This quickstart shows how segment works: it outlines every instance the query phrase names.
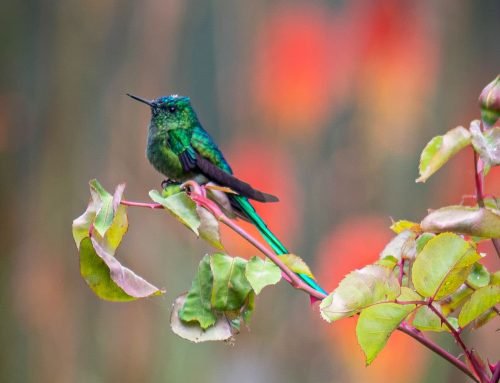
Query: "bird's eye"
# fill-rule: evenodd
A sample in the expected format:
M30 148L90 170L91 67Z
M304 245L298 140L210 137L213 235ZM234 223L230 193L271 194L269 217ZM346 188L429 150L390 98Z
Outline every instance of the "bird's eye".
M170 113L175 113L177 110L176 106L169 106L168 109Z

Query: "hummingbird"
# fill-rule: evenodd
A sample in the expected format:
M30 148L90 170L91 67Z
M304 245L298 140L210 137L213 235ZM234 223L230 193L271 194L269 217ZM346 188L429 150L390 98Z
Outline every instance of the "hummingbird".
M127 93L129 97L147 105L151 108L151 118L148 128L146 156L149 161L156 170L167 177L168 182L185 182L189 180L193 180L200 184L213 183L220 186L229 188L238 194L224 193L232 214L250 222L255 226L265 240L277 255L289 254L286 248L270 230L251 204L250 200L261 202L278 202L278 197L258 190L246 182L234 176L231 167L222 152L207 131L203 128L191 103L190 98L176 95L164 96L151 100L146 99ZM326 294L316 281L308 275L298 274L303 281L316 290Z

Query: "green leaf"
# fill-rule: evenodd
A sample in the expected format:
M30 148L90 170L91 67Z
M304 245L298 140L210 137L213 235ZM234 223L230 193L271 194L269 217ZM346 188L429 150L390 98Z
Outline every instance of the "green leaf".
M500 211L491 209L463 206L447 206L433 211L425 217L421 224L422 230L437 233L449 231L467 235L488 238L496 238L500 237Z
M196 204L183 192L174 194L166 198L164 198L157 190L151 190L149 193L150 198L155 202L160 204L179 221L191 230L197 235L199 235L198 229L201 223L198 215L196 211Z
M472 294L470 298L463 306L458 319L459 324L461 327L465 327L471 322L496 305L500 303L500 286L494 285L488 285L477 290Z
M476 289L487 286L490 282L490 275L486 267L479 263L475 263L467 279L469 285Z
M415 259L412 270L412 278L414 286L418 293L425 297L433 297L437 300L449 295L464 283L473 265L480 257L476 250L471 244L455 234L451 233L443 233L429 240L427 244Z
M472 144L475 150L480 156L484 164L484 174L487 174L492 166L500 165L500 127L493 127L482 132L480 126L480 120L473 120L470 126L470 131L472 135Z
M435 237L435 234L431 233L422 233L416 240L416 249L417 253L420 253L427 243L428 241L434 237Z
M474 329L477 329L483 326L491 320L498 317L498 313L495 310L491 309L485 312L479 316L475 321L474 319Z
M196 211L200 220L200 225L198 229L200 237L205 240L214 247L222 251L224 248L221 242L220 234L219 229L219 224L216 218L209 211L204 208L200 206L196 206Z
M420 182L424 182L434 173L446 163L449 159L466 146L470 144L471 138L471 133L463 127L459 126L449 131L445 135L434 137L426 146L422 152L420 159L419 170L420 177L415 181Z
M413 326L422 331L431 331L438 332L449 331L449 329L442 323L440 318L427 306L422 306L416 310L415 316L412 322ZM433 305L440 311L440 306L434 303Z
M243 307L252 288L245 276L245 270L247 261L241 258L235 257L231 257L227 255L217 253L210 256L210 265L213 277L213 285L211 297L211 304L212 308L221 311L230 311L239 310Z
M245 323L249 323L253 314L253 312L255 308L255 299L256 295L254 291L251 291L248 296L247 301L241 313L241 316L245 322Z
M266 260L263 260L258 257L252 257L247 263L245 272L245 276L255 293L259 294L263 288L269 285L273 285L277 283L281 280L281 271L278 266L271 262Z
M398 263L398 259L391 255L388 255L378 260L375 264L378 265L383 266L392 270L396 267Z
M98 201L99 205L95 219L93 224L96 231L103 237L107 230L110 227L113 220L114 215L114 211L113 196L103 188L101 184L95 179L90 181L90 190L94 201ZM123 186L117 187L117 192L123 192Z
M78 249L80 248L80 244L83 239L90 237L90 228L95 219L96 213L99 207L99 203L92 198L85 212L80 216L73 221L72 228L72 232L75 243Z
M284 254L280 256L280 260L292 271L297 274L303 274L315 279L311 271L305 262L298 256L294 254Z
M356 333L358 341L366 357L366 364L369 365L375 359L379 352L383 349L392 333L407 316L415 309L416 305L410 304L406 305L402 305L395 303L379 303L362 310L356 326ZM409 301L421 298L415 292L408 288L402 287L399 299L403 301Z
M405 230L418 231L420 230L419 224L411 221L405 220L398 220L400 221L393 222L393 224L389 228L397 234L399 234Z
M197 273L192 283L191 289L189 291L182 306L179 310L178 317L184 322L197 322L201 328L205 330L217 322L217 316L213 311L211 305L211 299L213 279L212 272L210 266L210 256L206 255L200 262Z
M187 297L189 293L180 296L175 300L172 311L170 321L171 328L174 333L183 338L196 343L208 341L232 341L235 334L234 328L223 314L214 315L214 319L213 324L206 328L201 327L198 321L193 321L187 322L181 319L181 313L186 305Z
M393 274L391 269L378 265L369 265L359 270L356 270L347 275L340 283L338 287L320 303L320 311L323 318L328 322L332 322L342 318L351 316L357 313L361 310L376 303L386 301L393 301L400 293L400 287L397 279Z
M491 275L491 284L494 285L500 285L500 271L497 271Z
M466 299L475 291L468 287L464 284L454 292L450 295L444 299L440 301L440 305L443 315L447 316L454 311L463 304Z
M124 267L93 238L85 237L80 244L80 271L83 278L96 295L103 299L113 301L128 301L163 293L163 292L134 273L128 268Z
M408 259L413 259L416 254L416 233L410 230L404 230L391 240L385 247L382 251L379 257L381 259L386 257L390 255L394 257L399 261L403 258Z

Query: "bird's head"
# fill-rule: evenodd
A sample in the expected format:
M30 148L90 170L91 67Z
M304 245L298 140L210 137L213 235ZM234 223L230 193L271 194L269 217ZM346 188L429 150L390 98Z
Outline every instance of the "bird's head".
M147 100L130 94L126 94L130 97L149 106L150 106L152 115L151 120L151 124L157 129L163 131L180 128L187 129L198 123L198 120L195 112L188 97L174 95L168 96L163 96L153 100Z

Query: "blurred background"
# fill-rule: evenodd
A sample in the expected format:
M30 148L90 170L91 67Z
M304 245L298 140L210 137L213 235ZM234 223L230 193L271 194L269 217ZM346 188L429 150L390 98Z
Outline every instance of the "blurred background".
M71 236L71 221L85 210L89 197L88 180L95 177L110 191L120 182L127 182L126 199L146 201L149 189L158 188L163 179L144 158L149 109L125 96L126 91L148 98L175 93L190 96L204 127L213 135L240 177L281 198L280 203L256 207L291 250L307 260L323 285L332 290L346 273L375 260L389 238L391 218L420 220L428 209L459 202L463 194L473 194L472 152L464 151L424 185L415 183L420 150L431 137L478 117L477 96L500 71L500 3L496 1L363 1L294 1L93 0L39 1L3 1L0 17L0 170L1 249L0 266L0 382L346 382L466 382L465 376L406 336L396 333L374 363L367 368L357 342L352 319L328 326L309 305L307 296L283 283L260 294L250 331L244 330L233 346L217 343L194 345L177 337L169 329L169 309L175 297L188 289L200 258L211 249L163 212L129 208L130 229L117 255L130 268L167 292L163 297L128 303L111 303L98 300L79 275L77 252ZM474 333L474 345L493 360L499 357L494 323ZM224 234L229 254L248 257L256 253L238 238ZM486 192L500 194L500 173L494 170L486 181ZM446 336L437 338L449 351L458 352Z

